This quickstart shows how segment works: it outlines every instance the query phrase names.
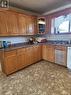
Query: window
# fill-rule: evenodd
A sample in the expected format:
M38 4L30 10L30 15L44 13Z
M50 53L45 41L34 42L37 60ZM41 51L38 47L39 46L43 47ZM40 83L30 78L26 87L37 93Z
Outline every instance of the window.
M56 34L63 33L67 33L71 32L71 12L70 14L57 17L57 18L52 19L51 29L51 33Z

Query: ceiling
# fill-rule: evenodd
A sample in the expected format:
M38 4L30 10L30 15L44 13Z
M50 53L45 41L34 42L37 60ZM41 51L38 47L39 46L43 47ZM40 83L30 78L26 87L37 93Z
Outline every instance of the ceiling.
M44 13L52 10L63 6L66 5L70 4L71 2L71 0L10 0L10 5L14 7L15 7L26 10L31 11L36 13L43 14Z

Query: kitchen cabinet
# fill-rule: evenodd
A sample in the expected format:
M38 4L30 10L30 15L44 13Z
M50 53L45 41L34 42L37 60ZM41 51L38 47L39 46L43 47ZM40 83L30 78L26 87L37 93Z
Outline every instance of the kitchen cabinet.
M12 10L13 11L9 10L3 10L5 11L0 11L0 36L12 36L27 35L33 35L37 33L37 17L35 16L25 15L18 12L16 12Z
M41 52L41 46L37 45L38 46L34 46L26 48L26 64L28 64L29 65L38 61L41 60L41 55L42 57Z
M42 58L42 46L40 45L41 46L38 45L36 46L34 46L34 62L37 62L37 59L39 62Z
M30 65L31 63L32 65L32 57L33 53L32 55L32 49L31 51L32 47L27 47L26 50L26 52L25 56L26 54L25 60L26 58L26 66Z
M18 61L17 68L20 69L24 68L26 65L26 49L24 48L20 48L22 49L18 49L17 52L17 59Z
M7 75L8 75L14 72L24 68L24 67L28 67L27 66L32 64L41 60L42 56L41 58L42 54L41 56L41 46L37 45L38 46L33 46L21 48L14 50L1 52L3 53L1 54L0 55L2 55L1 59L2 67L2 71Z
M37 32L37 18L34 16L28 16L30 15L26 16L26 18L27 22L26 20L27 28L27 35L33 35L37 33L36 30Z
M27 18L26 20L26 15L20 14L18 14L18 19L19 31L19 35L27 35L27 26L26 22Z
M37 30L37 18L34 16L27 15L19 14L18 17L19 15L18 19L19 29L19 34L22 35L32 35L36 34Z
M15 13L6 11L7 12L3 11L5 12L0 12L0 36L7 36L14 35L18 35L18 28L17 19L17 15Z
M5 12L7 23L7 27L9 35L18 35L18 31L19 33L18 28L18 18L16 13L8 11L9 12Z
M16 71L17 71L17 54L16 50L12 50L14 51L8 51L4 53L4 64L2 65L4 65L3 69L4 71L7 75L12 73Z
M7 20L4 12L0 12L0 36L5 36L9 34L7 30Z
M54 62L55 60L55 50L53 45L43 45L42 55L44 60L51 61L49 62Z

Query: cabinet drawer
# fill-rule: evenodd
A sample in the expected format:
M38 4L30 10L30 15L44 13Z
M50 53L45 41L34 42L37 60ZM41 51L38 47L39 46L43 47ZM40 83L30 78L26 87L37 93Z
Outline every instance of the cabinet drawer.
M4 54L6 57L16 55L16 50L12 50L14 51L6 51Z

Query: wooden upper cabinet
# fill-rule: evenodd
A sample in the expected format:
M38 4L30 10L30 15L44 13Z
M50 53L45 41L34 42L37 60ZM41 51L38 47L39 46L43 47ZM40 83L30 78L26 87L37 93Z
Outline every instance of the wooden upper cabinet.
M35 16L26 15L18 13L14 11L7 10L5 11L0 11L0 36L9 36L24 35L34 35L36 33L37 29L37 17Z
M14 35L12 36L17 35L18 35L18 26L17 19L18 21L17 16L17 14L13 12L5 11L1 12L0 13L0 36L7 36Z
M5 12L6 17L7 16L6 20L7 18L7 24L9 35L18 35L18 18L16 13L12 12Z
M26 31L27 31L26 28L27 28L26 21L26 15L20 14L18 14L18 19L19 31L19 35L26 35L27 34Z
M32 24L33 30L33 34L37 34L37 17L36 16L32 16L31 18L32 20Z
M37 25L36 22L37 21L36 17L32 16L26 16L26 18L27 22L26 20L27 28L27 34L29 35L33 35L37 32L34 31L38 31L35 29L37 28L36 25Z
M5 13L4 12L0 12L0 36L4 36L8 35L7 24L7 18Z

